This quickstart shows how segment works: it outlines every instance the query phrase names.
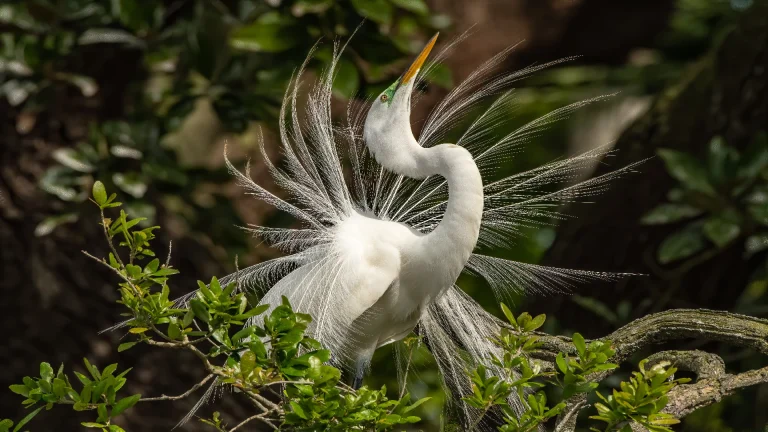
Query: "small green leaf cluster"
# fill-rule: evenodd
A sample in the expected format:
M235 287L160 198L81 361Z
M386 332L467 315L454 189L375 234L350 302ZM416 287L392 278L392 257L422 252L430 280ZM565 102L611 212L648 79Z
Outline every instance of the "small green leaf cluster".
M501 329L499 336L492 339L493 343L502 349L503 354L500 358L494 356L492 364L501 370L506 378L488 375L488 368L481 363L470 375L473 385L473 394L463 399L469 404L485 413L496 406L504 415L505 424L498 428L503 432L525 432L538 430L539 426L561 413L566 407L566 400L579 393L588 393L597 388L598 383L590 379L598 373L615 369L618 365L608 362L615 353L609 342L599 341L586 342L578 332L573 337L574 357L561 351L556 357L556 370L544 370L541 364L531 358L541 346L540 338L534 332L545 323L545 315L532 316L525 312L516 317L505 304L501 304L501 308L511 327ZM562 401L550 406L544 390L546 386L560 388ZM516 412L508 404L508 399L514 395L522 404L523 412Z
M634 371L629 381L621 383L620 389L614 389L613 393L607 397L597 393L602 401L595 404L599 415L589 417L606 423L605 427L602 431L608 431L619 430L623 432L631 431L630 423L634 422L643 426L652 432L672 432L670 426L680 422L671 415L661 412L668 402L667 394L674 386L690 381L686 378L680 379L673 379L676 368L670 366L669 362L660 362L649 369L645 368L648 360L644 360L639 363L639 371ZM591 428L596 432L601 432L599 428Z
M768 186L768 135L761 133L755 136L753 141L742 153L730 146L720 137L713 138L709 144L705 162L685 153L669 149L662 149L658 151L665 164L667 171L679 184L668 193L668 202L653 209L642 218L642 224L654 225L682 224L682 228L674 232L663 241L657 252L658 261L663 264L689 258L706 250L712 253L729 246L738 240L743 238L745 251L749 256L768 249Z
M101 371L84 358L84 363L89 376L74 371L82 386L80 391L74 390L68 375L64 373L63 363L55 374L53 368L46 362L40 363L40 377L24 377L23 384L10 385L10 390L26 398L22 403L27 407L32 407L38 404L44 404L32 412L16 425L13 431L17 431L45 407L50 410L55 404L72 405L75 411L96 410L98 416L95 422L85 422L81 425L90 428L98 428L105 432L123 432L122 428L111 423L111 419L119 415L139 401L142 395L137 394L121 398L117 398L117 393L126 383L126 375L131 369L126 370L116 375L117 364L108 365ZM9 420L4 420L0 425L0 431L7 431L13 423ZM3 425L7 426L4 430Z
M588 345L581 334L575 333L573 337L573 343L577 350L577 356L573 357L561 352L556 357L556 365L561 374L563 393L563 398L568 398L574 394L589 392L597 388L598 383L588 381L588 376L597 372L614 370L619 366L608 361L615 353L609 343L601 341L591 341Z
M290 409L286 414L285 423L291 430L308 431L320 430L341 432L349 430L380 431L391 430L396 426L419 422L420 418L411 414L414 409L431 398L422 398L411 404L409 393L399 400L389 400L386 396L386 388L372 389L364 386L353 393L338 386L336 376L321 385L296 385L286 390L290 399Z
M463 399L470 405L482 411L483 415L493 408L499 408L504 415L505 424L498 428L503 432L525 432L537 430L539 426L560 413L565 407L565 403L561 402L548 407L545 393L541 390L546 384L555 382L553 371L543 371L541 365L529 357L541 346L539 338L534 332L544 324L546 316L542 314L535 317L525 312L516 317L505 304L501 304L501 308L510 325L511 329L503 328L498 337L491 340L504 351L501 358L494 356L493 365L504 371L504 376L516 378L506 379L488 374L487 366L479 364L470 375L472 382L472 395ZM516 413L507 401L514 393L524 406L523 413ZM539 390L534 393L529 393L533 390ZM482 416L476 420L480 422Z

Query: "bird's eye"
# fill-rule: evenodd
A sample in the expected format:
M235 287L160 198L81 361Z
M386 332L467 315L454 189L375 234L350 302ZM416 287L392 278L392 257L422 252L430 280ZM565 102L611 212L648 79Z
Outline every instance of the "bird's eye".
M388 96L386 94L382 94L380 98L380 99L382 102L386 102L388 100Z

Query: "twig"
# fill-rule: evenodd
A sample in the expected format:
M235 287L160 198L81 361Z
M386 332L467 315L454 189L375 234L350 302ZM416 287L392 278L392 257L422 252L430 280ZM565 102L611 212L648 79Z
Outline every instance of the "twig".
M169 243L169 247L167 256L165 264L165 267L169 267L171 258L172 248L172 240L170 240Z
M189 390L182 394L177 396L171 396L163 395L158 397L148 398L143 398L138 401L141 402L164 401L173 401L182 399L187 397L200 388L217 375L213 374L210 374L203 379L203 380L192 387Z
M135 294L139 295L140 292L130 279L129 279L118 270L107 263L84 250L81 250L82 253L88 257L94 260L100 264L110 269L115 273L131 287ZM121 267L124 264L120 263Z
M143 341L150 345L159 347L177 349L185 349L192 352L194 354L203 362L208 372L218 375L223 376L219 368L211 364L207 356L193 345L187 341L183 342L162 342L151 339L147 339Z
M104 209L100 207L100 215L103 229L103 233L108 244L115 258L120 265L124 268L125 266L114 245L110 236L109 235L107 227L105 221Z
M269 426L274 430L278 430L278 428L269 420L264 417L269 414L273 411L268 411L258 415L254 415L244 420L240 423L228 431L233 432L240 428L246 424L254 420L259 420L263 422Z

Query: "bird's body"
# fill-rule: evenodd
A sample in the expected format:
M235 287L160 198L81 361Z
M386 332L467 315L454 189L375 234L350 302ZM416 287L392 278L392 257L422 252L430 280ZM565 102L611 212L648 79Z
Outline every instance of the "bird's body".
M360 374L376 348L401 339L411 333L428 307L442 294L453 285L463 270L478 240L483 207L483 188L480 173L469 152L457 145L445 144L429 149L420 149L436 175L444 177L448 183L448 206L441 222L432 232L425 234L403 223L382 219L373 214L367 214L354 210L334 227L331 253L336 263L343 263L343 269L334 283L347 287L343 300L346 320L334 323L351 329L339 348ZM280 296L285 295L296 303L296 307L300 310L305 297L294 293L295 288L303 286L303 282L314 269L301 267L282 279L261 299L264 304L279 304ZM394 133L392 137L381 137L390 143L398 138ZM418 166L418 172L426 172Z

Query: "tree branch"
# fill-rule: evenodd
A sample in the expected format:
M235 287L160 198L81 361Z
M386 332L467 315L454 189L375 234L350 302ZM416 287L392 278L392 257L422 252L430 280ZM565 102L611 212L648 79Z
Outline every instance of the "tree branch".
M725 374L719 377L701 379L694 383L680 385L671 390L668 395L669 401L664 411L678 418L682 418L696 410L716 402L742 388L763 383L768 383L768 366L762 368L738 374Z
M719 378L725 375L725 364L722 358L715 354L698 350L684 351L675 350L656 353L648 357L648 366L650 367L663 361L668 361L675 367L679 369L695 372L698 380L706 379Z
M586 393L580 393L570 398L567 402L565 410L558 415L555 427L553 432L571 432L575 431L579 412L587 406Z
M651 345L679 339L701 339L722 342L753 349L768 356L768 320L721 311L707 310L674 309L650 315L636 320L598 340L611 341L616 353L611 362L621 362L640 350ZM562 336L554 336L543 333L536 333L542 344L541 351L534 354L535 358L551 362L559 352L576 353L570 338Z
M275 411L273 409L272 411L268 411L260 414L254 415L244 420L240 423L228 431L230 432L234 432L248 423L254 420L259 420L263 422L269 426L274 430L279 430L270 420L265 417Z

